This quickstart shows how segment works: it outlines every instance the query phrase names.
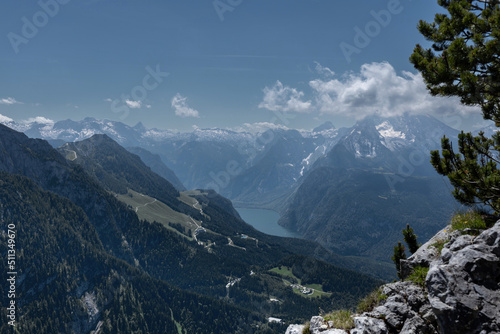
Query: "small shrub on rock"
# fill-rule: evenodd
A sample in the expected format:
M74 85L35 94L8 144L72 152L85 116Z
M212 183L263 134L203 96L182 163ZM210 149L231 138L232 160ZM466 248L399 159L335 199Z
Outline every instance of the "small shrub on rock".
M342 329L346 330L354 328L354 320L352 316L352 312L348 310L337 310L325 316L324 319L327 321L332 321L333 323L333 327L338 329Z
M427 274L430 268L426 267L418 266L416 267L415 267L412 273L408 276L407 281L411 281L423 288L425 288L425 282Z
M439 254L441 254L441 252L444 247L444 246L448 241L449 240L442 239L438 240L434 243L431 245L436 248Z
M381 288L378 288L372 292L367 296L360 301L357 307L357 312L360 313L369 312L379 305L381 301L387 299L387 295L383 294Z
M467 229L478 230L483 230L487 228L486 223L479 212L473 211L468 211L464 213L459 213L454 216L451 221L451 225L453 230L463 230Z
M307 323L306 324L302 332L302 334L311 334L310 328L310 324L309 322Z

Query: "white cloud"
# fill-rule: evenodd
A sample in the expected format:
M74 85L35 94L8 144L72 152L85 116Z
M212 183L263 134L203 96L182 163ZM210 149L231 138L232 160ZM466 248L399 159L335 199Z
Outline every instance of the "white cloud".
M179 92L173 98L171 102L171 106L175 109L175 114L178 116L186 118L187 117L192 117L199 118L199 112L196 110L189 107L187 103L187 98L182 96Z
M129 100L125 100L125 102L129 108L136 109L140 109L142 106L142 102L140 101Z
M331 77L335 75L335 74L330 68L322 66L319 62L314 62L316 65L315 69L317 73L325 77Z
M387 62L364 64L361 68L360 73L345 75L342 80L332 79L327 81L320 79L313 80L309 83L315 94L315 103L321 114L334 114L351 116L358 119L375 114L385 117L400 115L405 113L420 114L431 114L435 115L457 113L468 113L479 111L479 108L468 107L461 104L458 98L435 97L430 95L420 73L416 74L403 71L402 76L398 75L393 67Z
M144 106L143 101L138 101L127 99L125 100L121 100L121 102L124 102L127 107L133 109L141 109L143 106L149 109L150 107L151 109L151 105L147 104L145 105ZM103 100L106 102L111 102L115 101L110 98L107 98ZM77 105L76 108L78 108Z
M41 116L37 116L37 117L27 119L21 122L28 124L29 123L35 123L49 125L53 125L55 122L52 120Z
M22 104L24 103L17 101L15 98L9 97L5 98L0 99L0 104L10 105L15 104Z
M272 111L295 112L303 113L304 112L309 112L312 104L311 101L302 101L304 94L303 92L291 87L285 86L278 80L272 88L266 87L263 89L264 95L263 101L259 104L258 108L264 108Z

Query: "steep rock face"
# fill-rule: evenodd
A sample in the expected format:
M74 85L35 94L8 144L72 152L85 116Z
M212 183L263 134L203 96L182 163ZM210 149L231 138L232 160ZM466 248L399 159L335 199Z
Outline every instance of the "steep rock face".
M411 282L397 282L383 286L382 293L387 297L383 304L376 307L373 311L365 313L355 319L356 328L350 333L354 334L373 333L438 333L436 319L431 310L430 304L428 300L425 296L425 290Z
M387 284L381 288L383 299L372 311L354 315L355 327L347 332L334 329L321 317L313 317L310 326L311 333L387 334L399 333L408 334L424 333L433 334L477 334L500 333L500 220L491 228L484 231L478 236L463 234L469 231L452 231L450 226L441 231L402 264L402 274L406 278L416 266L429 267L425 282L425 289L410 281L406 281ZM437 247L439 243L445 243L440 254Z
M500 222L493 227L475 238L469 235L463 235L451 240L442 251L440 259L431 264L426 282L429 293L429 299L434 312L437 317L442 333L491 333L500 331Z

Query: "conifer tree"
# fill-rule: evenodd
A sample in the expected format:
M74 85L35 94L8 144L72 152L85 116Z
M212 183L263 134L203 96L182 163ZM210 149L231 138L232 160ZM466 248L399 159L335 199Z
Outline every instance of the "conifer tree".
M429 50L417 45L409 60L421 73L431 94L443 96L458 96L463 104L470 106L479 106L485 119L494 121L496 126L500 126L500 13L499 0L438 0L438 4L447 10L448 14L436 14L434 22L430 23L421 21L418 26L419 31L425 38L433 43ZM483 204L489 205L495 212L500 212L500 172L496 166L499 162L500 142L499 132L487 139L482 132L477 136L462 132L458 139L458 153L448 138L443 137L441 154L437 151L431 151L431 162L438 173L447 176L454 187L453 193L456 199L466 205Z
M407 227L402 231L404 239L407 245L409 250L412 254L416 252L420 246L418 243L417 238L412 228L407 223Z
M406 259L405 247L399 242L397 243L399 244L394 247L394 251L392 259L396 267L397 272L397 276L401 279L400 262L402 259Z

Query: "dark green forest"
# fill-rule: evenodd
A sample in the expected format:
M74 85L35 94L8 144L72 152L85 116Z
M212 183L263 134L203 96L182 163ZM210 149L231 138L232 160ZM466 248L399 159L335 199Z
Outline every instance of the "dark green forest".
M154 278L121 260L107 254L96 233L83 211L68 200L42 190L27 178L0 172L0 211L2 215L1 227L4 232L9 224L15 224L17 235L16 244L18 276L18 285L16 289L16 302L19 307L16 330L20 333L48 333L80 331L86 332L101 322L102 333L178 333L175 322L181 323L185 333L236 333L240 322L253 317L260 320L257 316L213 299L182 291ZM0 328L2 333L9 333L9 327L6 322L5 306L3 307ZM6 235L2 232L0 248L1 258L6 258ZM86 299L91 300L97 311L96 315L81 302ZM5 286L2 285L2 306L7 304ZM6 261L1 261L2 272L7 272Z
M8 251L6 230L9 224L16 224L17 306L17 328L20 332L55 333L77 332L86 333L99 327L103 333L270 333L283 332L288 322L302 322L317 312L318 306L327 309L352 306L381 281L352 271L332 266L333 263L352 265L353 261L327 251L310 241L274 237L258 232L241 220L229 201L214 193L201 192L196 198L203 208L203 213L178 200L176 190L163 193L168 203L180 210L187 208L204 219L205 232L199 235L200 239L208 239L217 243L208 249L160 223L139 220L135 212L119 201L101 178L88 174L82 165L66 160L44 141L34 140L0 125L0 168L9 173L1 172L0 213L2 235L1 254L4 259ZM332 290L321 297L307 298L295 292L268 270L285 260L306 281ZM123 168L125 180L134 180L134 173L139 172L137 179L155 179L154 175L124 149L113 153L105 146L111 160L122 161L107 174L115 180L120 180L118 168ZM9 332L5 311L8 301L6 291L2 291L2 332ZM99 152L100 159L88 158L83 163L98 167L106 157ZM284 324L268 324L267 317L283 318ZM155 188L144 182L142 191L153 195ZM133 182L124 181L130 187L136 187ZM279 298L280 303L272 302L272 298ZM321 276L322 271L332 279ZM230 237L234 246L227 244ZM240 238L244 232L249 238ZM5 272L7 263L1 263Z

